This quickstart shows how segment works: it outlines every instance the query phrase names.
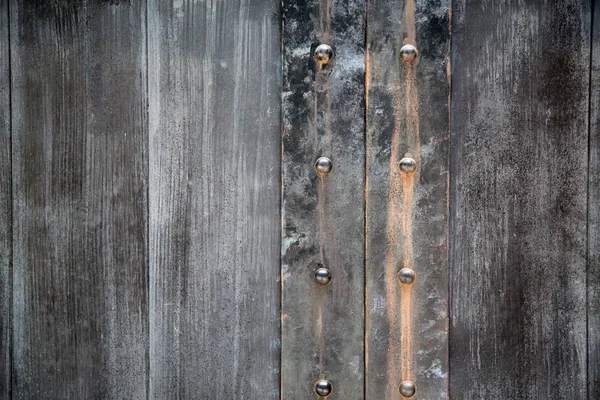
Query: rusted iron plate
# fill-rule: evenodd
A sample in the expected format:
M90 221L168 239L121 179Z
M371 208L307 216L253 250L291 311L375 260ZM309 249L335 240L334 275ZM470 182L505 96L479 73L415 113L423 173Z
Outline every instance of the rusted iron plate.
M284 30L283 147L282 330L282 397L289 399L311 399L316 397L315 384L320 379L328 380L334 389L328 399L361 399L364 394L364 256L363 190L364 186L364 56L365 1L285 1L283 7ZM320 278L321 284L315 280L315 272L320 267L329 269L331 276L329 284ZM331 45L334 57L327 62L327 51L320 51L315 59L315 51L320 44ZM328 157L332 163L331 172L325 163L319 163L319 171L314 167L318 157ZM319 392L326 396L329 387L326 382L319 382Z
M367 374L366 396L369 400L402 398L400 388L408 398L417 386L414 399L448 399L448 212L449 88L448 68L449 42L449 1L373 0L369 2L367 38L367 88L368 96L366 142L367 153L366 172L366 350Z

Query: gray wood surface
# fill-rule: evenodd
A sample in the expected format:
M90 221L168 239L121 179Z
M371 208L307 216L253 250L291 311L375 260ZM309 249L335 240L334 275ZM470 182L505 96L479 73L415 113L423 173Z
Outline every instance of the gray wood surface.
M145 399L147 394L147 172L145 7L138 2L94 1L14 1L10 3L13 133L14 229L14 335L13 398L18 399L75 399L112 398Z
M589 162L588 177L589 181L588 222L588 279L587 283L588 303L588 400L600 400L600 3L596 2L592 7L593 13L591 67L590 96L590 119Z
M448 217L449 79L447 72L450 41L449 1L419 1L371 0L369 4L367 27L368 61L368 106L366 136L367 157L366 174L366 287L367 399L400 399L399 386L403 380L412 380L417 386L417 392L413 399L448 399ZM405 43L413 45L419 50L418 63L404 63L399 51ZM399 282L398 272L404 268L410 268L416 272L416 282L410 286ZM398 163L406 155L416 160L416 171L407 173L399 170Z
M453 2L452 23L451 198L451 269L450 386L452 399L585 399L587 395L586 369L586 225L588 137L588 102L590 27L589 3L578 0L513 2L489 2L459 0Z
M149 40L150 206L150 397L160 399L279 399L280 321L280 163L281 155L280 132L280 4L269 0L200 2L189 0L150 0L148 14Z
M323 0L285 1L283 5L284 32L283 45L284 58L283 117L283 186L282 300L282 393L284 399L315 399L314 384L320 378L328 379L333 384L333 392L328 399L362 399L364 395L364 177L365 56L364 43L366 2L362 0L339 1ZM321 43L332 45L336 54L329 65L318 65L313 58L314 49ZM322 156L331 158L334 170L328 175L319 178L314 168L315 161ZM331 282L325 286L315 283L314 274L320 264L331 270Z
M9 29L8 0L0 0L0 398L8 400L11 386L11 329L12 275L11 267L12 255L12 224L11 165L10 110L10 80Z

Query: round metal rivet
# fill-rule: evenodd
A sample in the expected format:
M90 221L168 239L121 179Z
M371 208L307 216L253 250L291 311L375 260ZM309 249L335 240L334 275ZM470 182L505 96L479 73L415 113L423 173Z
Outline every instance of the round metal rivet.
M332 169L332 163L330 159L326 157L321 157L316 161L315 166L315 168L319 175L324 176L322 175L326 175L330 173Z
M416 387L415 383L409 380L402 381L399 387L400 394L404 397L410 398L411 397L416 393Z
M316 62L320 64L326 64L330 62L333 58L334 56L333 50L330 45L325 44L321 44L315 49L314 56Z
M327 380L323 379L321 379L316 382L315 387L315 393L321 397L329 396L332 392L332 387L331 383Z
M408 285L415 283L416 275L415 271L410 268L404 268L402 269L401 269L398 275L398 280L402 283Z
M398 163L399 168L404 172L409 173L414 172L416 169L416 162L413 158L407 157L403 157Z
M418 57L418 52L415 46L414 46L410 44L406 44L400 49L400 53L401 57L404 62L410 63L417 59Z
M324 285L330 282L331 278L331 275L330 270L324 267L321 267L316 270L315 275L315 279L317 283Z

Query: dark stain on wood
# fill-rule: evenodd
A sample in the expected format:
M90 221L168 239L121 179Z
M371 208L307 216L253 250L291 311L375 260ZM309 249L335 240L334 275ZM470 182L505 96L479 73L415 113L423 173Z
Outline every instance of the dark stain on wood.
M590 76L590 123L588 183L588 236L587 285L588 307L587 313L588 321L588 400L600 400L600 3L595 2L591 8L593 12L591 67Z
M535 1L522 4L463 1L454 2L452 59L451 246L451 286L450 385L452 399L502 398L546 398L563 399L586 398L586 193L587 175L587 126L590 28L589 5L576 1L551 2Z
M14 233L13 398L146 398L148 357L147 228L147 158L145 8L143 4L108 9L93 1L69 2L15 1L10 4L12 91Z
M12 193L11 162L10 97L10 66L9 43L9 15L8 0L0 0L0 398L6 399L10 398L11 390L11 365L12 361L11 334L12 280Z
M365 1L348 1L312 0L283 2L284 33L283 147L282 340L282 398L315 399L314 384L319 378L329 379L333 385L333 393L328 399L345 399L362 397L364 385L364 296L363 250L364 236L363 203L364 171L364 57ZM314 49L321 43L332 45L336 55L331 64L318 66L313 58ZM321 155L333 160L333 171L328 176L318 177L313 164ZM323 287L315 282L314 273L320 263L331 270L333 280Z

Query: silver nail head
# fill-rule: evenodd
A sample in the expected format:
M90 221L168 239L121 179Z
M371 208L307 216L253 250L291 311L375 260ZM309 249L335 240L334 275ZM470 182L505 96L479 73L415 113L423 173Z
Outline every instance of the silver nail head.
M330 45L325 44L321 44L315 49L314 56L316 62L321 65L324 64L328 64L332 60L334 56L333 50Z
M402 269L401 269L398 275L398 280L403 284L409 285L414 283L416 279L416 275L415 271L410 268L404 268Z
M324 267L321 267L316 270L315 274L315 278L316 282L320 284L325 285L329 283L331 279L331 275L330 270Z
M402 381L399 387L400 394L404 397L409 398L413 396L416 392L416 387L415 383L409 380Z
M316 382L315 387L315 391L318 396L323 397L330 395L332 392L332 386L330 382L325 379L321 379Z
M414 46L410 44L406 44L400 49L400 53L402 60L406 63L411 63L415 61L418 57L418 52L415 46Z
M415 171L416 169L416 162L413 158L407 157L403 157L398 163L399 167L403 172L410 173Z
M321 157L316 161L315 166L315 168L318 174L322 176L326 175L330 173L332 169L332 163L330 159L326 157Z

